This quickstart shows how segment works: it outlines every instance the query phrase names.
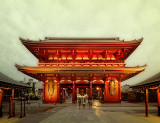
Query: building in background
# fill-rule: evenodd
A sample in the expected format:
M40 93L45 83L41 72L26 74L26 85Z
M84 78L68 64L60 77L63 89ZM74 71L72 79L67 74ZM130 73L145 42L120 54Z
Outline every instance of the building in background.
M136 91L143 92L145 97L145 105L146 109L145 112L147 117L148 115L148 102L157 102L158 110L158 116L160 116L160 72L151 77L141 82L139 82L139 83L132 86L131 87L132 89Z
M130 85L124 85L121 87L122 97L122 101L135 102L143 102L144 100L144 93L140 91L136 90L133 90Z
M28 81L26 83L27 85L31 87L32 88L30 88L28 93L30 97L28 98L32 98L31 99L36 97L38 99L42 99L43 93L43 83L38 81L36 81L32 79L28 79ZM32 94L33 97L31 97Z
M20 98L25 97L25 95L28 91L30 88L30 86L28 86L25 84L18 81L14 80L11 78L7 76L0 72L0 118L2 115L2 104L7 104L7 107L10 101L10 98Z

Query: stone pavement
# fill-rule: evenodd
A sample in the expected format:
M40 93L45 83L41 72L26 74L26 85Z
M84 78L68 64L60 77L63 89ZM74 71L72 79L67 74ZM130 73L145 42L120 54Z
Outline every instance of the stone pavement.
M12 122L21 123L160 123L160 117L156 116L157 114L157 108L155 105L157 104L150 104L149 108L150 114L149 112L149 117L145 117L144 108L144 103L129 103L123 102L120 104L102 104L97 101L94 101L92 110L91 108L90 110L87 104L84 110L81 106L81 109L79 109L78 104L65 103L63 104L57 104L55 109L52 109L47 111L34 114L29 114L24 118L15 120Z

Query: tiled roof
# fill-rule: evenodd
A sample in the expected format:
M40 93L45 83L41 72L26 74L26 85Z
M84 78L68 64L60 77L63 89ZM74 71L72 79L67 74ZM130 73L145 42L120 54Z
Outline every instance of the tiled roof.
M14 85L19 86L23 87L21 86L26 87L30 87L24 84L25 83L21 83L18 81L14 80L11 78L7 76L0 72L0 81L1 85L3 83L10 85Z
M132 92L133 90L134 89L130 88L130 85L123 85L121 88L121 92L124 93Z
M147 85L152 83L153 84L159 82L160 82L160 72L151 77L139 83L132 86L132 87L137 86Z

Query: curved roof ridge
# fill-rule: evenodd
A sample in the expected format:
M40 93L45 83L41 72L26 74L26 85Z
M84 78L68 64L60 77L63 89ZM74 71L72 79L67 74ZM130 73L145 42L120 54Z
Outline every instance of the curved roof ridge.
M44 43L49 42L49 43L52 42L57 42L58 39L58 42L64 42L69 43L71 42L76 43L76 42L78 43L77 39L78 40L83 43L86 43L95 42L95 40L99 40L103 42L126 42L124 43L136 42L141 43L143 41L143 37L139 39L137 39L126 41L124 39L122 40L119 39L119 37L107 37L109 38L105 37L100 38L102 37L54 37L56 38L52 37L45 37L45 39L43 40L40 39L38 40L24 39L26 38L19 37L19 40L23 43L28 42L28 43L32 42L30 43L35 42L33 43L46 42Z
M119 40L119 37L45 37L45 40Z

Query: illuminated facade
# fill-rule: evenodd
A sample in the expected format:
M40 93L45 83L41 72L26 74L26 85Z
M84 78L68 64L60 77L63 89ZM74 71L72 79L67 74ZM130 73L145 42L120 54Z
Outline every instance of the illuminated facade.
M140 44L143 39L136 40L130 41L122 41L117 38L59 38L47 37L43 40L36 41L20 38L22 43L39 61L38 66L34 67L16 65L17 69L22 72L38 80L43 81L44 85L43 90L43 101L47 103L58 102L64 97L64 93L63 88L72 88L72 101L75 101L77 96L77 88L88 88L88 98L92 100L92 88L99 87L100 95L103 99L103 101L113 103L121 101L121 82L127 79L136 75L144 70L146 66L138 67L125 67L125 61L131 54Z

